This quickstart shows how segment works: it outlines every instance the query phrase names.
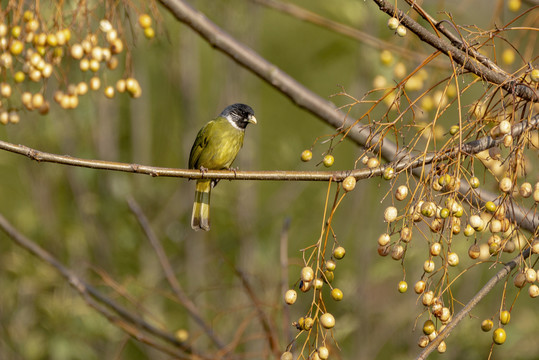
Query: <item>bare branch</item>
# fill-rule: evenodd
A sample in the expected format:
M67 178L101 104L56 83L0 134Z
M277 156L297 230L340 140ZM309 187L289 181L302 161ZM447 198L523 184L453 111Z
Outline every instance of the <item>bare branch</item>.
M192 7L184 0L159 0L180 21L186 24L195 31L210 44L253 73L288 97L298 106L306 110L335 128L348 127L355 121L349 118L342 112L336 109L335 105L306 88L286 73L254 51L238 41ZM370 129L362 129L356 125L353 130L348 133L347 137L359 144L364 146L368 142L377 143L379 139L373 139ZM392 142L384 139L380 149L381 155L390 162L397 154L397 146Z
M217 336L209 324L208 325L200 314L196 306L188 297L175 276L167 256L161 244L153 231L147 218L138 204L133 198L128 198L128 204L130 209L136 217L139 223L155 251L167 280L171 286L177 299L186 309L188 313L194 320L204 331L213 342L219 349L223 349L225 345Z
M503 279L522 261L528 258L531 253L530 248L528 248L512 260L504 265L504 267L495 274L483 287L466 305L462 310L458 312L442 331L438 335L437 337L426 346L417 358L417 360L423 360L427 358L429 354L437 348L441 341L443 341L451 332L482 299L492 290L497 283Z
M305 9L295 4L276 0L252 0L254 2L304 21L323 27L335 32L346 36L350 38L366 44L369 46L382 50L391 50L396 52L400 55L404 57L421 61L429 55L415 52L386 41L352 27L326 18Z
M539 96L535 90L511 77L507 74L489 68L469 55L470 53L461 50L455 46L434 35L405 13L388 2L384 0L373 0L379 7L384 12L391 16L397 17L401 23L413 32L424 42L447 55L448 55L465 69L485 79L494 84L500 85L505 90L528 101L539 102Z
M34 256L53 267L61 275L65 278L68 282L81 296L87 303L98 311L114 324L117 326L120 320L109 312L104 312L102 307L95 305L94 300L112 310L119 316L129 324L129 328L133 330L129 334L138 340L147 337L139 331L135 331L136 329L143 330L148 333L161 340L171 344L179 350L170 349L166 351L180 358L186 358L191 351L190 347L180 341L171 333L155 327L109 298L87 283L48 252L33 241L24 236L14 227L0 214L0 229L11 239L18 245L25 249Z

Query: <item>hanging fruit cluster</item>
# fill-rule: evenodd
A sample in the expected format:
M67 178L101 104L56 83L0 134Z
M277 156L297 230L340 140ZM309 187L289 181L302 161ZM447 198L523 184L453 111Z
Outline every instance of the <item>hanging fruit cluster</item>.
M8 7L0 21L0 124L19 123L22 111L35 111L43 115L49 113L52 98L62 109L73 109L78 107L81 97L90 91L102 91L107 98L112 98L117 93L127 93L134 98L140 97L142 93L141 86L133 76L126 76L114 81L109 80L120 76L111 74L121 63L129 65L126 59L127 41L120 30L121 25L105 18L97 22L89 18L85 19L89 27L82 28L76 25L81 16L72 18L69 26L60 24L69 22L65 17L58 21L58 16L49 16L33 8L27 9L12 8ZM140 14L139 24L147 38L153 38L156 34L151 26L152 20L148 14ZM74 67L78 69L78 73L68 70ZM45 3L40 3L41 7L45 9Z

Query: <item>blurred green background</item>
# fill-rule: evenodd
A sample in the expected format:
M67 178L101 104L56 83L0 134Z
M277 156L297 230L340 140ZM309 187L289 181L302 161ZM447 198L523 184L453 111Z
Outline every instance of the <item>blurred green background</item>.
M212 231L194 233L189 226L195 183L187 180L102 171L35 162L4 151L0 155L0 211L15 227L59 258L67 266L113 298L139 311L146 319L169 330L187 329L195 347L210 347L206 337L178 303L174 301L155 254L126 203L132 197L141 207L167 252L179 281L216 331L228 343L245 321L250 322L242 336L237 350L250 359L272 359L252 305L233 270L240 269L252 285L264 309L278 331L282 350L288 343L285 328L295 335L295 329L283 320L282 286L279 256L283 224L290 219L287 250L290 287L296 282L302 263L300 250L318 241L328 184L311 182L222 181L212 194ZM54 105L48 116L25 113L17 126L0 126L0 139L48 152L74 156L157 166L185 168L192 142L199 128L229 104L241 101L252 106L260 123L247 129L244 147L235 163L242 170L315 170L328 144L316 144L313 162L301 163L298 156L319 136L332 134L335 130L295 106L290 100L219 52L159 7L162 18L156 27L157 37L150 42L139 35L131 51L134 74L143 87L143 97L134 100L122 95L110 100L97 93L85 97L77 110L65 111ZM376 239L385 229L382 210L391 203L388 182L374 179L363 181L344 199L333 221L338 241L348 252L338 264L335 281L345 294L343 302L327 302L338 321L333 335L342 351L333 358L354 359L410 359L419 353L417 342L426 316L413 291L399 295L396 284L404 277L401 263L378 256ZM128 337L88 306L50 266L39 261L0 234L0 359L163 359L170 358ZM382 73L391 80L392 70L379 62L380 50L245 0L214 1L200 0L191 2L209 18L316 93L342 106L349 100L330 96L344 90L360 99L372 86L373 77ZM305 0L292 3L413 51L428 54L432 51L410 36L399 38L386 28L387 17L370 1L340 0ZM499 309L504 284L498 285L447 340L447 353L431 358L460 359L487 358L492 334L480 332L481 319L494 316ZM537 359L537 303L526 295L519 297L507 329L508 343L495 348L494 359ZM447 10L458 23L490 28L494 20L509 20L503 1L484 0L468 2L435 1L424 6L432 14ZM496 271L485 264L471 270L452 286L454 299L466 303ZM406 256L406 277L410 287L419 279L428 251L425 240L416 238ZM336 147L334 170L352 169L362 150L348 140ZM473 263L465 254L470 242L459 236L456 248L462 263L452 272L453 276ZM288 309L291 322L303 315L312 296L299 294L299 302ZM130 303L115 293L98 273L106 273L135 299ZM434 67L427 69L432 83L448 75L449 71ZM470 104L483 89L466 93L465 104ZM352 115L360 116L367 108L363 105L352 108ZM409 72L420 63L403 58ZM515 298L514 286L507 286L508 302ZM72 77L86 78L73 69Z

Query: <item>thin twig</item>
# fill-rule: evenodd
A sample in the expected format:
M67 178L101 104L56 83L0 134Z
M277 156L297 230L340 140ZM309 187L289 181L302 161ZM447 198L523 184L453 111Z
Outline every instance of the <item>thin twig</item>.
M274 354L274 355L278 356L282 351L279 347L277 336L276 332L270 320L267 316L262 309L261 304L257 296L245 274L237 268L234 268L235 273L240 279L245 290L247 294L254 306L256 310L257 315L263 328L270 347Z
M535 90L528 86L519 82L506 74L489 68L480 62L477 61L464 51L431 33L408 15L385 0L373 0L379 7L384 12L391 16L395 16L399 19L400 23L417 35L419 39L445 54L448 55L460 65L467 70L487 80L492 83L500 86L508 92L529 101L539 102L539 95Z
M382 50L390 50L395 52L404 57L418 61L422 61L428 55L415 52L386 41L350 26L331 20L301 7L295 4L276 0L252 0L254 2L304 21L320 26L329 30L346 36L350 38L364 43L369 46Z
M337 109L334 104L316 94L298 82L275 65L269 62L252 49L241 43L183 0L159 0L166 7L176 19L190 27L212 46L222 52L276 89L291 100L299 107L306 110L335 128L346 128L355 122L354 118L350 119L342 112ZM365 145L370 141L375 144L380 140L372 139L372 132L367 128L361 128L356 125L354 131L350 131L347 137L361 145ZM385 139L379 151L386 160L390 161L397 155L397 146L392 142Z
M426 346L417 358L417 360L423 360L427 358L429 354L437 348L441 341L443 341L451 332L482 299L492 290L497 283L503 279L517 266L519 262L529 257L531 253L529 248L518 255L512 260L504 265L504 267L495 274L472 299L465 305L463 309L459 311L447 325L438 335L437 337Z
M87 300L91 298L104 305L130 324L133 330L140 329L145 331L159 339L169 343L177 347L180 351L171 351L179 357L186 358L188 353L191 353L191 349L185 344L179 341L173 334L155 327L109 298L87 283L48 252L33 241L23 235L0 214L0 229L11 239L17 244L39 259L50 265L61 275L65 278L68 282L81 296L86 301L114 324L117 319L109 313L102 313L100 307L94 306L95 304ZM136 339L145 337L139 330L129 334Z
M185 307L188 313L193 319L204 331L207 335L219 349L224 348L224 344L217 336L209 324L207 324L199 312L196 306L188 297L181 286L176 277L166 254L161 244L150 225L149 221L138 204L132 197L127 200L130 210L133 212L155 252L158 258L166 278L179 302Z

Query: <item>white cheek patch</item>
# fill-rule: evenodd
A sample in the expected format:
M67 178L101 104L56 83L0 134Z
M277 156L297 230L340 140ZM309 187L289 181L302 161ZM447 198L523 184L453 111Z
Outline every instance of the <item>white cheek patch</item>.
M226 118L231 125L236 129L239 130L244 131L244 129L240 128L235 122L229 114L227 117L226 115Z

